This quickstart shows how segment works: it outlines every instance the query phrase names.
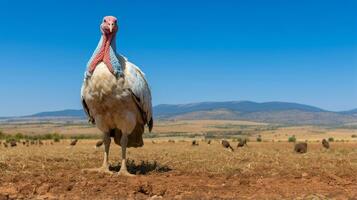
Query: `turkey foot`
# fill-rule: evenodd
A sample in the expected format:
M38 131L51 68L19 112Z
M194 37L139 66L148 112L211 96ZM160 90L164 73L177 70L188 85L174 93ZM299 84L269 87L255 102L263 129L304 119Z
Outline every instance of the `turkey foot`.
M125 158L124 160L123 158L121 165L121 167L118 173L117 172L117 176L121 176L132 177L136 176L134 174L130 174L127 169L126 162Z
M134 177L136 176L134 174L130 174L127 170L122 170L122 169L115 175L119 176Z

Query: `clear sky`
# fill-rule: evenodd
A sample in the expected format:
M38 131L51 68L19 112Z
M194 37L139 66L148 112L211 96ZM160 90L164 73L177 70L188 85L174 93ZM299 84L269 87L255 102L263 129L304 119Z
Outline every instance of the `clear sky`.
M183 103L205 101L249 100L261 102L270 101L282 101L302 103L316 106L330 110L347 110L357 107L357 1L301 0L259 0L226 0L214 1L160 0L146 1L142 0L82 1L25 1L1 0L0 5L0 116L26 115L41 111L58 110L72 108L80 108L80 89L86 64L96 46L100 36L99 25L104 15L118 16L120 29L117 37L118 51L126 56L146 73L152 89L154 105L165 103Z

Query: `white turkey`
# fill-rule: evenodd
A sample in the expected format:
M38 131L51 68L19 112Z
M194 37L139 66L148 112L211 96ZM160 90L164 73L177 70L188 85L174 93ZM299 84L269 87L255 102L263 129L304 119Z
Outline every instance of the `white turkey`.
M144 144L142 135L146 124L151 132L153 126L151 92L143 72L136 66L121 55L117 54L116 49L116 34L118 30L118 23L116 18L112 16L105 16L100 27L102 35L97 47L88 63L84 81L81 92L82 105L88 117L89 122L95 124L103 133L104 151L104 159L102 167L93 170L110 173L109 168L108 160L111 137L113 137L116 144L121 146L122 153L121 168L117 175L130 176L134 176L127 171L126 160L126 149L130 147L142 147Z

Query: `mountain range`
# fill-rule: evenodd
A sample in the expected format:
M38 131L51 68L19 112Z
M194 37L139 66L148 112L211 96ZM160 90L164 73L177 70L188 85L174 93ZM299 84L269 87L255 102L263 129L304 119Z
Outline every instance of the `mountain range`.
M328 111L317 107L297 103L279 102L268 102L260 103L249 101L230 101L226 102L205 102L185 104L161 104L154 107L154 118L162 120L197 120L201 119L220 120L245 120L263 122L285 124L302 124L325 125L331 125L351 123L357 122L357 109L347 111L337 112ZM59 118L84 119L85 117L83 110L67 110L37 113L33 115L14 118L10 118L13 120L30 119L42 119Z

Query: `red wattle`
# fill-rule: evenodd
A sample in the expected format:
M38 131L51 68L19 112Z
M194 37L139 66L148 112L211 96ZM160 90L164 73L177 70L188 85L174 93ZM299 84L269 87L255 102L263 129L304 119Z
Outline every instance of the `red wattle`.
M103 39L102 44L100 50L96 55L92 61L89 68L89 73L93 73L96 67L99 63L103 61L106 65L111 73L114 73L110 58L110 46L113 36L112 34L109 35L103 34Z

